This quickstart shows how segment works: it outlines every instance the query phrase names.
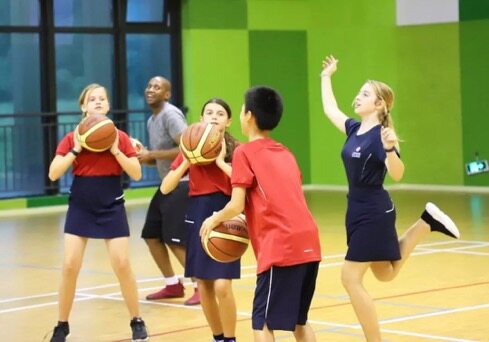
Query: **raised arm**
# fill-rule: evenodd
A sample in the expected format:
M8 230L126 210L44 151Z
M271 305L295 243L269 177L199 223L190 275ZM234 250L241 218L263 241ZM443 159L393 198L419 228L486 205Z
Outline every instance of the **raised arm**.
M348 118L338 107L333 91L332 87L331 76L336 72L338 60L337 60L332 56L327 56L323 62L323 69L321 73L321 92L323 108L325 114L330 120L341 132L345 133L345 122Z

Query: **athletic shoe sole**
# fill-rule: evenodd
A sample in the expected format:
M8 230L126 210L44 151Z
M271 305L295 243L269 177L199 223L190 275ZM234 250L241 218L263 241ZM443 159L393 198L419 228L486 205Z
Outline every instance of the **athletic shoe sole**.
M430 202L428 202L425 208L428 213L437 221L443 225L449 233L450 232L455 238L459 239L460 237L460 233L457 227L451 218L442 211L434 204Z

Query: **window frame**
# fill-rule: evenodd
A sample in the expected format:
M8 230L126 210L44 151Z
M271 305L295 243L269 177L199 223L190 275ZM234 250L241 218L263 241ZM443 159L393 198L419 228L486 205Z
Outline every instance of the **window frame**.
M47 170L54 154L57 141L51 141L56 138L58 130L56 82L55 37L56 33L74 33L109 34L113 35L114 62L114 75L113 94L111 100L111 107L115 110L114 119L122 123L120 128L124 130L128 117L128 92L126 46L126 34L132 34L143 33L170 34L170 41L172 65L171 69L172 89L172 97L173 103L183 109L182 58L181 27L181 6L180 1L164 1L164 14L162 22L126 22L127 0L111 0L113 20L112 27L97 27L55 26L54 15L54 0L39 0L40 21L37 26L16 26L0 25L0 33L39 33L40 54L39 58L41 63L40 78L41 117L46 137L43 148L43 168L45 175L45 194L59 194L59 182L51 182L47 176ZM127 180L125 185L129 184Z

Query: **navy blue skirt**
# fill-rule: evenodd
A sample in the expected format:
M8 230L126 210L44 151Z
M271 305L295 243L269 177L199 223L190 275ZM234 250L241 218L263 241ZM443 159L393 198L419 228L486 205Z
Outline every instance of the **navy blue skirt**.
M186 220L188 236L186 252L185 277L195 277L201 279L211 280L220 279L236 279L240 278L240 260L229 263L222 263L215 261L208 256L204 250L199 233L203 221L208 217L212 215L214 211L218 211L224 207L229 201L230 197L220 193L207 194L209 195L194 196L190 197L187 211Z
M369 197L371 198L355 199L349 198L346 219L347 239L348 249L345 260L364 262L373 261L392 261L401 259L399 243L395 226L396 212L394 205L388 194L384 193Z
M75 176L70 190L69 205L64 230L67 233L84 237L106 239L129 236L129 228L124 203L123 193L120 176L101 176L87 177Z

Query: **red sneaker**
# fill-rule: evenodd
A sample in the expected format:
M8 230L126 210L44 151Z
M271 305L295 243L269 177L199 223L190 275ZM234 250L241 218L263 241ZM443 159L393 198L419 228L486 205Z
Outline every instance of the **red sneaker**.
M200 303L200 295L197 288L196 290L195 288L194 294L188 299L184 302L184 305L190 306L193 305L199 305Z
M157 300L167 298L179 298L184 297L184 287L182 283L178 282L177 284L172 285L168 285L161 290L157 292L147 295L146 298L148 300Z

